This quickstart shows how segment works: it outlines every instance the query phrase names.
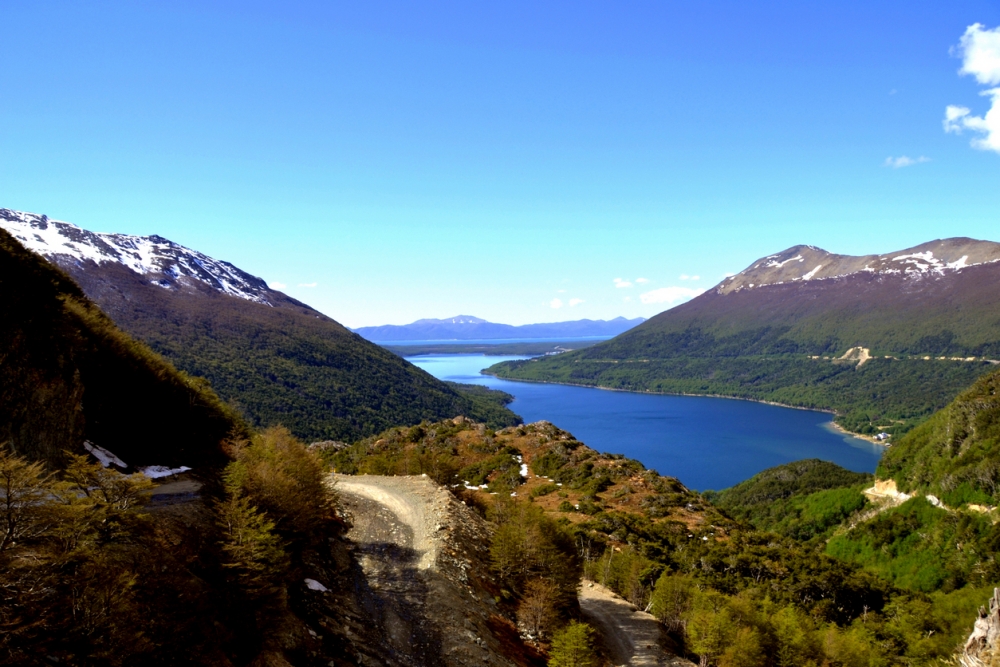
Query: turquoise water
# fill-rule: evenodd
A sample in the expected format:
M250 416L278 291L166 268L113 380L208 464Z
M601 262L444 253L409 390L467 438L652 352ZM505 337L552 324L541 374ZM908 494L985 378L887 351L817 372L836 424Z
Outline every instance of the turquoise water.
M881 455L882 447L838 432L831 428L831 415L822 412L794 409L731 399L644 394L559 385L513 382L482 375L478 371L500 361L525 357L466 355L422 355L407 358L411 362L440 379L483 385L508 392L517 398L509 407L529 422L546 420L572 433L575 437L598 451L624 454L665 475L675 476L693 490L720 489L737 483L766 468L800 459L821 458L855 471L873 472Z

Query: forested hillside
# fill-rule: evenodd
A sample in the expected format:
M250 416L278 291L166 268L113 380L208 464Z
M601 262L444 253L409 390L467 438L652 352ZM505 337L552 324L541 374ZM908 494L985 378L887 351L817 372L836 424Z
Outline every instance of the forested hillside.
M219 395L250 424L259 427L281 423L305 440L352 440L397 425L466 414L499 427L520 422L519 418L501 405L486 404L438 380L390 352L367 341L312 308L272 289L262 280L235 267L156 236L146 237L95 233L42 216L0 209L0 226L14 231L23 242L64 269L91 299L121 327L192 376L208 380Z
M799 246L760 261L701 296L665 312L610 341L581 350L542 359L495 365L490 371L503 378L563 382L641 391L725 395L836 411L838 424L858 433L903 433L942 407L986 371L1000 355L1000 295L993 287L1000 278L1000 263L995 261L1000 244L951 238L891 255L860 258L836 256ZM983 262L971 266L970 254ZM955 260L937 260L934 252Z
M969 503L993 506L1000 505L1000 390L1000 372L994 372L980 379L950 404L889 449L882 458L877 474L881 479L894 479L901 491L912 493L928 493L938 495L947 506L956 507Z
M511 602L520 609L535 603L525 580L504 580L505 564L544 551L531 524L505 523L505 517L546 517L575 544L585 575L612 588L640 608L649 608L660 618L677 651L705 665L789 666L810 665L935 665L951 658L970 628L999 573L995 556L1000 528L987 521L966 525L949 519L946 510L909 505L877 511L860 491L872 478L820 461L803 461L768 470L738 486L704 498L686 489L679 481L645 469L638 462L593 451L567 433L545 422L495 431L467 422L445 422L389 431L333 453L326 460L339 471L380 474L426 474L451 487L495 521L499 531L492 547L495 570ZM548 632L563 623L572 609L555 605ZM957 559L955 546L963 539L968 546Z
M0 377L0 445L6 445L19 454L57 464L69 453L82 453L85 439L112 451L131 465L195 465L224 462L218 443L233 432L246 432L242 420L214 394L204 381L186 375L117 328L62 271L25 249L4 230L0 230Z

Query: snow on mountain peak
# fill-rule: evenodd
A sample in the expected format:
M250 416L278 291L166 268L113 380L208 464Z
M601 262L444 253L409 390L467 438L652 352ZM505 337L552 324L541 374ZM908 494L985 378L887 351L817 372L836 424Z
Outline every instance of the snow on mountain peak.
M721 294L735 292L745 289L758 289L769 285L839 278L858 273L896 275L913 279L938 277L973 266L1000 261L1000 243L964 238L951 238L933 241L910 249L879 255L851 256L834 254L813 246L796 246L779 253L762 258L740 273L725 279L714 290Z
M142 236L90 232L68 222L52 220L44 215L0 209L0 225L29 249L56 263L70 262L79 263L90 261L96 264L117 263L149 279L150 283L166 289L176 289L193 280L232 296L272 306L268 299L269 289L264 281L241 270L227 262L220 261L156 235Z

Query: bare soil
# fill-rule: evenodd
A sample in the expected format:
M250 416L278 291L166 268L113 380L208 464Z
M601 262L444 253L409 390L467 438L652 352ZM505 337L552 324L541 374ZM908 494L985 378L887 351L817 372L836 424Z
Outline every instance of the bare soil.
M384 663L410 667L531 664L526 646L510 647L510 631L500 612L489 579L489 531L484 521L454 496L425 477L399 477L331 475L345 517L351 524L347 537L353 557L360 567L361 580L356 582L357 602L367 615L371 626L366 633Z

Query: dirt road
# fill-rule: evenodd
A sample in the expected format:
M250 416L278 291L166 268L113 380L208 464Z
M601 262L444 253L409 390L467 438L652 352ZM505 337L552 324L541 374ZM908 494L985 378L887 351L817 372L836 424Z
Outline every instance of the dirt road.
M652 615L636 610L631 604L600 584L584 580L579 595L581 609L587 621L597 628L605 640L606 648L615 665L643 666L693 667L693 663L669 654L660 646L661 636L661 626Z
M347 535L363 574L356 583L356 597L378 631L384 655L390 656L389 663L412 667L447 665L507 666L512 664L502 653L501 644L490 628L499 616L493 597L483 584L489 578L488 531L482 519L444 489L425 477L331 476L341 500L341 508L352 525Z

